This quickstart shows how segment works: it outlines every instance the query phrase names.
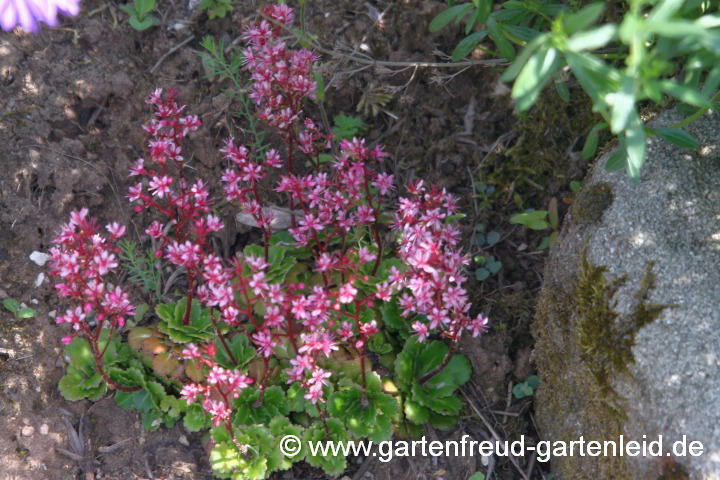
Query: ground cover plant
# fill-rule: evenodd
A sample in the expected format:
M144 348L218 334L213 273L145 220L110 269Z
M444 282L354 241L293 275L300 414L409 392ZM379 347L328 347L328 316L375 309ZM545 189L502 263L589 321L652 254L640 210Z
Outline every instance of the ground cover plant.
M74 212L51 248L51 271L59 297L69 299L69 309L55 321L72 326L70 335L62 339L71 362L58 387L67 400L98 399L113 388L118 406L141 411L146 429L174 425L181 417L190 432L212 427L213 448L209 458L215 474L221 478L260 479L303 459L335 476L346 469L346 458L310 453L306 443L366 438L378 442L390 439L393 433L417 436L426 422L444 430L453 426L463 405L455 391L471 377L470 361L455 350L464 330L476 337L488 329L488 319L481 314L471 317L465 282L469 258L459 250L456 197L439 188L414 180L396 208L386 198L394 187L393 176L381 170L387 154L381 146L366 148L364 139L340 140L322 131L304 111L304 102L315 97L316 84L311 71L316 56L307 49L290 50L280 37L281 27L292 24L292 9L281 5L265 9L267 18L246 31L245 65L252 73L251 97L262 121L279 132L286 146L284 155L272 148L259 157L230 137L222 150L229 165L223 175L224 201L240 205L262 231L262 245L250 245L234 259L222 259L211 247L210 237L224 227L204 180L191 177L182 141L201 124L196 115L186 114L174 91L155 90L146 101L155 109L153 119L143 127L149 136L147 159L137 159L129 175L140 180L129 189L128 198L137 212L146 211L155 219L144 232L152 238L159 269L168 264L184 277L184 293L177 302L155 304L156 326L128 328L125 342L124 327L138 313L129 300L127 287L110 280L124 258L132 258L128 244L120 245L126 227L114 222L102 229L84 208ZM273 230L274 215L260 191L273 170L285 171L273 189L287 195L293 224L287 232ZM291 456L279 448L282 437L291 434L303 439L302 447ZM310 172L298 174L298 155L311 164ZM398 245L386 244L382 237L389 225ZM158 288L141 275L135 277L143 288ZM320 157L335 148L337 153L330 165ZM374 365L382 365L392 373L381 378Z
M284 215L295 231L304 227L306 213L319 220L319 207L309 207L307 213L300 199L292 198L297 215L291 215L287 193L273 191L280 176L288 176L287 167L276 169L268 163L268 151L275 149L285 165L288 151L287 134L255 116L256 107L246 80L243 54L224 59L240 43L237 25L257 16L253 6L235 2L225 22L218 18L210 22L204 13L190 27L196 40L208 34L202 45L213 59L200 65L190 43L176 50L184 36L179 5L157 4L163 27L135 33L127 22L115 19L117 7L90 0L85 5L90 10L40 37L15 32L0 38L3 55L11 45L9 60L0 57L0 138L8 133L8 172L0 172L0 298L18 298L1 319L11 321L15 339L21 327L33 332L39 326L38 344L43 354L23 360L25 354L7 354L13 335L0 324L0 377L5 386L0 393L0 412L8 413L8 393L18 388L6 379L24 376L32 382L31 361L53 370L43 391L32 389L22 392L22 404L33 406L21 411L24 419L40 411L40 397L53 390L51 406L57 404L78 414L93 405L85 433L92 436L94 446L115 444L129 429L140 440L102 458L101 469L112 472L121 478L133 475L187 476L174 469L169 475L165 452L155 455L156 446L170 437L176 447L176 457L196 457L194 478L211 470L200 460L209 456L199 447L210 434L187 435L187 430L229 432L224 423L213 428L213 414L205 410L206 398L210 398L210 409L226 402L220 390L227 391L229 383L209 383L212 370L224 369L233 383L243 371L248 384L241 400L252 407L269 396L278 398L278 412L288 406L287 422L279 420L266 430L251 429L254 419L231 421L229 427L242 438L215 454L217 469L237 468L258 473L292 461L295 478L328 478L300 459L307 451L283 460L277 455L277 440L286 433L300 434L326 422L332 433L349 438L380 435L378 432L356 432L345 420L353 416L336 409L332 399L358 403L350 392L354 387L380 404L390 395L397 405L392 416L378 409L376 418L392 417L394 436L416 434L424 421L445 429L457 419L457 428L437 433L442 440L470 428L477 433L480 415L488 415L497 432L506 439L520 433L537 436L531 422L534 394L527 394L529 385L542 391L543 381L530 384L529 349L532 345L526 328L533 293L539 282L543 255L538 251L550 244L564 212L573 199L566 186L582 178L584 167L571 173L564 160L554 167L552 179L514 158L512 132L518 119L512 113L512 102L488 88L496 73L472 63L466 72L450 76L442 86L433 83L439 73L405 60L422 58L443 65L448 59L434 49L452 52L457 39L448 38L448 30L429 36L426 27L442 6L418 12L414 5L396 5L353 18L350 29L341 26L347 18L347 4L330 2L307 6L307 18L295 18L302 28L282 30L285 43L294 47L299 42L322 56L313 64L322 66L310 79L320 83L324 75L326 99L322 101L323 85L316 86L316 101L306 98L298 103L312 114L303 113L294 121L293 174L301 179L326 171L332 172L336 158L343 151L341 139L352 145L354 137L366 136L369 151L374 151L374 141L384 143L391 154L382 162L364 161L370 175L370 199L365 195L348 209L351 215L362 206L378 207L377 221L353 226L350 231L326 241L336 226L324 224L316 233L325 251L340 257L347 252L346 270L325 274L329 279L330 321L337 320L332 328L327 321L315 330L332 332L338 350L315 352L313 370L306 369L305 381L287 382L296 357L285 327L269 328L273 347L266 367L264 354L252 338L265 330L267 292L256 295L249 283L258 272L269 278L271 272L243 269L245 286L231 285L239 325L231 325L224 318L226 307L206 304L201 286L208 285L202 264L196 269L172 263L168 247L182 249L189 240L193 246L198 240L195 222L204 219L207 229L219 227L210 214L226 226L219 231L207 231L200 259L217 255L224 273L234 275L236 248L244 259L265 258L265 235L269 233L268 262L294 263L283 276L281 267L267 285L278 284L292 306L292 300L313 295L312 288L324 285L322 272L315 272L315 251L319 248L312 237L303 255L298 255L295 236L271 223L271 227L238 233L232 215L241 208L240 197L230 202L220 194L218 163L227 152L217 153L212 136L221 141L234 133L241 140L232 141L236 152L242 145L248 150L248 164L260 165L267 176L256 181L258 197L253 192L246 192L247 199L261 203L260 211ZM464 274L470 278L461 286L477 308L492 314L495 335L477 342L456 342L447 335L431 334L423 343L416 341L431 322L428 316L403 317L398 298L413 291L397 292L394 286L389 303L381 298L361 301L377 293L386 278L383 263L400 270L407 260L398 256L398 231L392 229L398 196L413 200L401 177L413 171L417 177L438 181L459 199L457 212L468 213L465 220L450 214L461 234L456 249L473 252L471 268ZM102 247L89 244L82 247L78 237L77 248L85 249L83 262L92 263L97 255L108 271L102 276L90 267L91 277L105 285L102 295L91 301L89 313L84 312L87 302L62 300L58 315L64 320L84 317L88 331L47 326L49 308L55 309L56 300L39 301L28 296L37 294L24 287L17 246L35 243L34 248L46 252L49 241L45 237L58 228L57 218L75 209L77 221L104 239ZM133 163L144 143L139 123L144 122L158 103L142 108L142 96L157 85L178 85L183 95L172 92L180 109L184 100L189 104L177 117L156 118L158 121L177 121L195 112L202 121L202 134L191 130L178 144L185 159L179 164L167 158L166 173L149 152L138 155L146 158L142 168L156 174L140 173L128 178L143 185L141 198L132 205L144 210L130 217L120 215L126 204L113 202L113 186L121 197L129 163ZM460 351L473 363L473 378L450 395L482 406L479 413L464 407L457 416L438 412L414 400L423 397L416 385L403 380L404 374L396 367L398 358L421 365L424 359L415 349L424 345L441 366L452 350L450 361L459 365ZM392 471L436 478L465 478L481 469L487 478L516 478L529 470L527 477L540 478L546 468L536 463L534 469L520 459L520 469L500 459L488 466L440 459L437 466L417 459L409 465L402 459L376 470L376 477ZM555 87L549 86L537 96L538 102L520 117L533 119L547 104L542 101L552 98L554 102L566 86L574 101L584 93L567 65L549 79ZM200 188L201 198L207 188L207 212L194 194L173 205L186 216L192 215L186 207L201 209L184 226L185 241L178 239L178 223L160 209L172 210L169 194L176 203L181 188L178 166L184 166L182 175L191 190L198 180L208 181ZM97 88L98 83L109 82L102 68L127 74L136 87L119 90L113 77L113 94L108 102L106 90L85 94L82 89L63 86L82 77ZM18 426L17 445L7 450L8 437L0 439L0 448L20 463L39 458L37 440L41 436L23 437ZM583 146L582 158L590 159L608 136L609 128L602 125L580 131L577 146ZM389 59L388 65L406 71L387 76L379 59L377 69L361 64L351 69L362 72L340 75L346 60L367 55ZM332 56L332 50L315 50L316 45L334 45L337 38L366 40L357 56ZM622 70L625 52L617 41L591 53L615 69ZM299 134L307 131L303 120L311 115L317 134L317 156L299 151ZM332 373L313 409L311 399L306 399L316 369ZM63 181L79 165L83 176L107 175L111 181L96 186ZM368 332L359 332L353 315L359 317L362 325L371 312L379 332L367 336L363 354L354 342ZM471 55L500 54L495 33L484 36ZM238 179L238 190L250 188L243 163L229 158L222 160ZM28 151L43 160L29 167L26 158L33 129L44 133L49 142ZM528 41L519 41L496 15L496 25L513 48L513 57L521 54ZM393 188L384 196L371 184L375 173L395 174ZM59 330L69 343L64 357L69 367L52 366L62 350L53 353L48 345L59 344ZM300 349L304 345L303 334L312 333L305 320L292 317L296 341ZM64 112L42 92L69 88ZM36 60L42 51L53 57L53 73L43 76ZM349 283L358 291L350 304L339 302L339 287ZM370 116L369 99L377 89L389 98L374 103L381 106L377 116ZM160 147L172 136L169 124L150 137ZM506 174L510 164L534 183L522 185ZM155 239L143 231L156 220L168 229ZM180 394L188 384L196 384L199 393L190 405ZM41 119L65 119L74 110L77 115L60 127L53 121L52 130L45 130ZM98 402L68 402L55 391L61 375L64 398L101 398ZM234 79L227 90L228 82L203 80L203 74L219 72ZM239 456L249 439L265 446L252 458L252 452ZM353 337L345 341L337 334L344 320L353 326ZM100 368L116 386L134 391L114 391L99 369L91 342L101 357ZM138 423L133 412L118 416L116 407L108 404L117 401L120 407L140 411ZM24 304L37 309L36 316L20 321ZM58 465L52 446L42 445L51 466ZM638 100L637 109L644 122L648 111L648 101ZM68 155L66 164L49 156L50 148ZM199 358L183 358L191 343L198 347ZM340 469L326 459L308 460L327 469ZM376 259L361 263L359 252L364 246ZM682 83L685 79L683 69L663 78ZM518 7L517 1L494 6L497 13ZM376 225L381 237L383 252L379 255L373 228ZM509 398L483 397L490 387ZM571 4L563 16L581 11L582 5ZM164 61L153 76L140 73ZM128 305L134 307L118 319L128 293ZM118 57L114 67L108 68L104 56ZM620 23L617 16L603 16L601 22ZM235 419L237 399L230 398L231 416ZM161 104L168 102L167 88L156 99ZM162 208L145 208L145 196ZM23 219L28 211L39 213L32 222ZM14 409L7 423L22 421ZM359 459L354 458L346 473L351 476ZM553 214L552 197L563 200ZM243 249L249 239L262 247ZM105 419L116 421L114 429L105 428ZM366 110L363 120L348 114ZM529 209L548 210L536 213L542 218L534 219ZM222 463L250 462L250 464L228 467ZM302 283L304 288L290 292L289 286ZM22 56L15 55L14 45L22 45ZM92 226L91 214L104 220ZM372 367L382 381L378 390ZM702 6L693 15L713 11ZM73 224L74 234L82 236L80 226ZM381 260L376 275L371 274L376 261ZM465 128L465 134L456 138L457 128ZM476 21L475 31L488 27ZM96 431L87 428L99 418ZM547 33L547 21L537 32ZM257 329L248 315L251 312L260 329ZM248 291L249 304L239 292ZM579 151L570 151L570 156L580 157ZM512 222L512 214L525 211ZM124 159L131 145L132 157ZM702 72L700 86L708 77ZM80 142L87 152L77 151ZM243 212L256 225L251 213ZM413 36L413 27L423 35ZM354 302L360 301L360 316ZM128 228L121 236L121 224ZM474 212L471 196L476 195ZM423 194L432 193L431 184ZM652 38L645 46L652 49ZM353 151L350 163L357 160Z

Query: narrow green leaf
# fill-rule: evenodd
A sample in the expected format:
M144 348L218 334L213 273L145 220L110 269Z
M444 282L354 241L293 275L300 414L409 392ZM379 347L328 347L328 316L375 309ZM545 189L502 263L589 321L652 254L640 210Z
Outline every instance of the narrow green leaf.
M510 219L510 223L526 225L535 221L543 220L547 217L548 211L534 211L532 212L526 212L513 215Z
M642 124L636 112L633 107L633 111L628 123L628 127L625 133L627 157L627 163L626 168L629 176L634 182L639 180L640 171L644 163L645 143L645 138Z
M486 23L489 16L492 12L492 8L493 4L492 0L480 0L479 4L476 8L477 14L478 12L477 22L480 26Z
M605 10L605 2L598 2L587 6L577 13L567 15L564 20L564 29L567 34L571 35L576 32L583 31L599 19Z
M582 153L582 158L586 160L590 159L595 153L597 149L599 136L598 132L608 127L607 123L603 122L594 126L589 133L583 148Z
M605 171L612 172L620 170L626 168L627 158L626 151L622 149L618 149L609 157L605 165Z
M554 83L556 92L560 98L564 103L570 103L570 94L569 90L567 86L567 82L563 81L555 81Z
M471 15L466 23L465 29L465 33L467 36L471 32L474 25L476 24L479 17L480 13L476 8Z
M538 31L531 28L506 24L504 27L505 32L513 37L517 40L528 43L532 41L542 33Z
M653 130L653 132L675 145L685 148L692 149L696 149L700 146L693 136L681 129L675 128L658 128Z
M551 226L556 229L559 225L559 220L558 205L557 198L553 197L550 201L548 207L548 219Z
M504 82L508 82L517 77L529 59L549 38L547 34L542 34L534 39L528 46L524 48L513 64L508 68L500 78L500 81Z
M322 75L320 72L314 71L313 75L315 79L317 87L316 86L315 95L317 102L322 102L325 100L324 87L324 80Z
M466 3L454 6L440 13L432 19L429 25L429 31L434 33L442 29L450 23L451 21L462 18L468 11L472 7L472 3Z
M494 18L490 16L487 21L487 26L494 42L502 56L510 61L514 61L516 57L515 50L513 46L503 33L500 27Z
M562 66L563 62L556 49L552 47L542 48L529 59L519 76L517 78L513 87L512 97L516 99L517 104L517 108L521 111L527 110L534 104L537 97L551 77Z
M452 60L457 61L461 60L467 56L488 34L488 30L482 30L469 35L459 42L452 53Z
M604 25L595 29L586 31L582 31L574 35L568 39L567 46L569 50L577 52L584 51L589 51L601 48L608 44L615 36L618 28L614 25L610 24L608 25Z
M621 90L607 94L605 98L606 102L612 106L612 113L610 126L613 133L617 134L626 129L631 117L635 112L635 99L634 90L635 80L630 77L626 77L623 82Z
M702 93L690 88L682 86L670 80L661 80L658 82L660 89L661 89L671 96L683 102L700 108L704 108L708 109L712 108L712 104L708 98Z
M647 19L648 22L656 22L668 20L682 7L685 0L664 0L653 8Z

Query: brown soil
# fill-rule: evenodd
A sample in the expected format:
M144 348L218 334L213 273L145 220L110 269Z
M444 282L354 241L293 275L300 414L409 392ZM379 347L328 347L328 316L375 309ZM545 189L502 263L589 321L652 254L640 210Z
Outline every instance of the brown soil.
M72 210L85 206L102 222L116 220L130 225L134 237L147 219L131 212L125 198L129 165L141 154L146 138L140 127L151 114L143 99L156 87L178 87L190 113L201 115L204 125L187 145L199 177L216 179L223 166L217 149L225 137L238 134L244 122L230 112L238 109L221 92L229 83L207 80L199 54L201 37L211 35L231 43L255 17L256 2L238 2L231 18L208 20L206 14L189 11L182 2L160 3L163 25L144 32L133 31L116 5L85 1L81 15L35 36L19 31L0 34L0 274L0 300L11 296L38 310L36 318L18 321L3 309L0 316L0 477L9 480L84 478L77 463L57 453L54 448L68 449L68 430L62 410L76 427L84 414L83 433L91 453L127 438L130 442L98 458L94 468L97 478L116 479L156 478L189 479L212 478L201 436L190 434L181 427L145 432L135 413L119 409L110 397L97 403L64 401L56 389L65 368L60 338L67 333L56 325L49 313L67 307L53 295L49 279L35 287L36 278L45 270L28 259L32 251L48 252L53 236ZM409 69L392 77L368 70L336 78L328 93L327 114L353 113L364 92L376 87L393 89L393 100L383 107L387 112L369 118L369 141L381 139L393 157L387 164L401 184L414 176L438 183L463 198L468 249L474 225L480 221L503 234L503 241L485 251L504 260L503 271L484 282L472 282L474 304L492 316L495 330L482 340L469 340L462 346L475 368L474 401L506 438L534 432L531 422L531 399L509 401L507 385L531 375L529 320L543 256L532 250L540 239L506 222L517 209L512 203L513 185L496 185L502 191L488 207L476 209L472 188L495 141L514 127L509 97L494 94L497 72L478 66L437 84L437 75L454 74L459 70ZM457 29L428 35L427 23L446 3L428 0L419 3L381 2L385 25L374 23L361 3L344 1L314 2L306 11L308 28L328 47L341 40L354 48L365 44L373 57L395 61L441 61L435 50L449 52L461 37ZM441 458L434 460L415 457L384 464L372 459L359 475L376 479L437 478L465 480L476 471L486 471L478 458ZM461 424L450 433L428 431L430 437L459 439L465 433L477 438L487 433L469 409ZM325 479L321 472L303 465L273 478ZM514 468L501 458L495 468L498 478L519 478ZM168 56L152 74L150 70L166 52L192 34L196 39ZM231 250L247 242L247 236L232 230L225 239ZM358 65L333 62L326 76L356 69ZM533 193L538 209L547 204L547 193ZM348 475L351 479L365 459L353 459ZM507 410L521 415L503 417L489 410ZM89 18L87 13L104 6L103 10Z

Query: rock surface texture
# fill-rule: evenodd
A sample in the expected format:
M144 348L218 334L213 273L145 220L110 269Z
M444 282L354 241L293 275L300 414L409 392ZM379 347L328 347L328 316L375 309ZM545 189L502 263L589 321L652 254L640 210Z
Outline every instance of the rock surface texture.
M720 262L720 115L716 111L685 128L701 143L697 151L678 148L657 137L647 140L647 159L638 185L631 184L624 171L608 173L603 170L609 154L598 161L576 198L548 260L533 330L536 341L535 356L541 380L536 402L538 425L545 440L616 440L654 441L662 434L662 458L596 456L574 457L553 458L553 471L562 480L594 478L652 480L663 478L720 479ZM674 442L684 439L688 445L694 440L703 443L701 456L671 456ZM671 110L652 120L650 127L667 127L683 118Z

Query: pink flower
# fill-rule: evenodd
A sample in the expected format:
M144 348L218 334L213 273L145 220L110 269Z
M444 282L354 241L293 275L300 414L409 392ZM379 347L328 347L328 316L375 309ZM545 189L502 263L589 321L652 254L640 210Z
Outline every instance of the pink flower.
M338 301L345 304L350 303L354 300L358 290L353 287L352 283L347 283L340 287L338 294Z
M269 330L265 329L256 333L252 335L252 339L255 344L259 347L260 352L263 356L267 358L272 355L272 350L276 343L271 334Z
M115 255L107 252L108 251L103 251L98 255L93 258L93 261L96 266L98 270L99 275L103 276L113 269L117 267L118 265L117 261L115 261Z
M172 179L166 175L161 178L156 176L152 178L149 184L149 190L153 191L153 195L162 198L170 192L170 184L172 183Z
M417 336L419 342L424 342L427 338L429 334L429 330L427 325L426 325L421 322L417 321L411 324L414 331L413 335Z
M469 329L471 330L473 337L476 337L483 333L487 332L488 328L489 319L480 314L470 323Z
M111 224L106 225L106 228L111 235L113 239L117 239L121 237L125 234L126 229L125 226L122 226L116 222L114 222Z

